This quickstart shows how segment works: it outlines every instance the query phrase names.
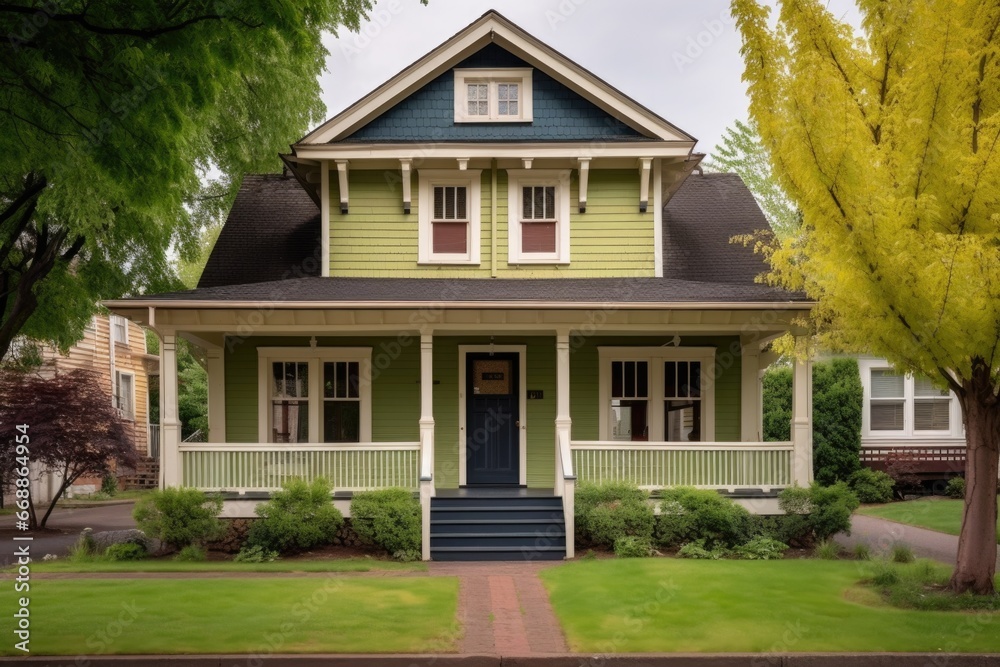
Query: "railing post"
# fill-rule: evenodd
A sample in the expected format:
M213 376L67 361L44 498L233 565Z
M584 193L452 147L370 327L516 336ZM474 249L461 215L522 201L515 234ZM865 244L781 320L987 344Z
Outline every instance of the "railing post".
M177 355L176 348L176 334L163 334L161 345L161 442L161 488L180 486L182 482L180 446L181 425L179 420Z
M794 362L793 382L792 433L793 450L792 455L792 478L794 483L804 487L810 485L813 479L812 406L812 371L808 336L795 336L796 356Z
M431 503L433 492L433 482L429 479L421 479L420 484L421 526L421 559L428 562L431 558L430 539Z
M575 558L575 478L564 479L563 503L564 519L566 538L566 559Z

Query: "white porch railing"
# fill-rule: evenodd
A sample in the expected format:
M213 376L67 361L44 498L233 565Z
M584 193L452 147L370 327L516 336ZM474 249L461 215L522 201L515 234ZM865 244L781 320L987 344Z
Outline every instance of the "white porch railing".
M268 491L280 488L284 481L294 478L311 479L323 477L331 482L334 490L356 491L390 487L417 489L420 452L420 443L302 444L245 443L205 444L180 445L182 485L209 491Z
M594 441L575 441L571 444L574 471L580 482L630 481L645 489L656 489L674 486L690 486L719 489L784 487L792 484L792 442L718 442L710 443Z

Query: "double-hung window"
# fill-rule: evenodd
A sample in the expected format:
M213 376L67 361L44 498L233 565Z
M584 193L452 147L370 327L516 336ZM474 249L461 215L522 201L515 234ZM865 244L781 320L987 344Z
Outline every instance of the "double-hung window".
M493 122L530 122L532 118L532 70L528 68L508 68L488 69L454 69L455 123Z
M110 320L112 339L115 343L119 343L128 346L128 320L123 317L116 315L111 315Z
M508 220L509 224L508 243L508 260L510 264L529 263L564 264L570 262L570 172L566 170L512 170L508 172Z
M937 437L945 436L958 438L962 436L962 428L958 404L951 392L936 386L929 378L904 374L885 366L886 361L862 359L859 363L865 395L863 430L868 437L930 436Z
M371 422L370 383L364 380L370 376L371 348L262 348L258 349L260 375L260 441L277 443L351 443L368 442L371 438Z
M122 418L133 422L135 418L135 411L134 374L121 371L115 371L114 406L119 412Z
M427 263L478 264L480 255L481 170L419 170L419 262Z
M714 384L707 381L714 367L715 348L649 348L599 347L601 404L600 431L602 439L633 441L693 442L714 440Z

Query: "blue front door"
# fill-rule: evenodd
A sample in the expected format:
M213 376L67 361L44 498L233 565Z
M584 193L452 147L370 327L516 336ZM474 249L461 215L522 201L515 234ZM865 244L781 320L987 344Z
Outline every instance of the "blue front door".
M466 409L467 485L517 485L519 481L519 454L520 446L518 353L469 353L466 360Z

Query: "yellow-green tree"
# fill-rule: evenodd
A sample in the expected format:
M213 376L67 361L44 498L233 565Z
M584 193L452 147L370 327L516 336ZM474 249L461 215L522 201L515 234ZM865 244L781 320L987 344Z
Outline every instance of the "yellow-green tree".
M858 0L862 21L859 32L835 19L819 0L783 0L776 24L768 22L768 10L753 0L733 0L732 10L742 37L751 114L770 153L775 176L803 214L803 231L797 236L767 249L774 283L805 291L819 302L815 318L828 345L884 356L900 368L930 376L956 393L961 404L967 433L967 487L957 563L950 585L953 590L992 594L996 554L998 450L1000 443L1000 62L1000 4L993 0Z

